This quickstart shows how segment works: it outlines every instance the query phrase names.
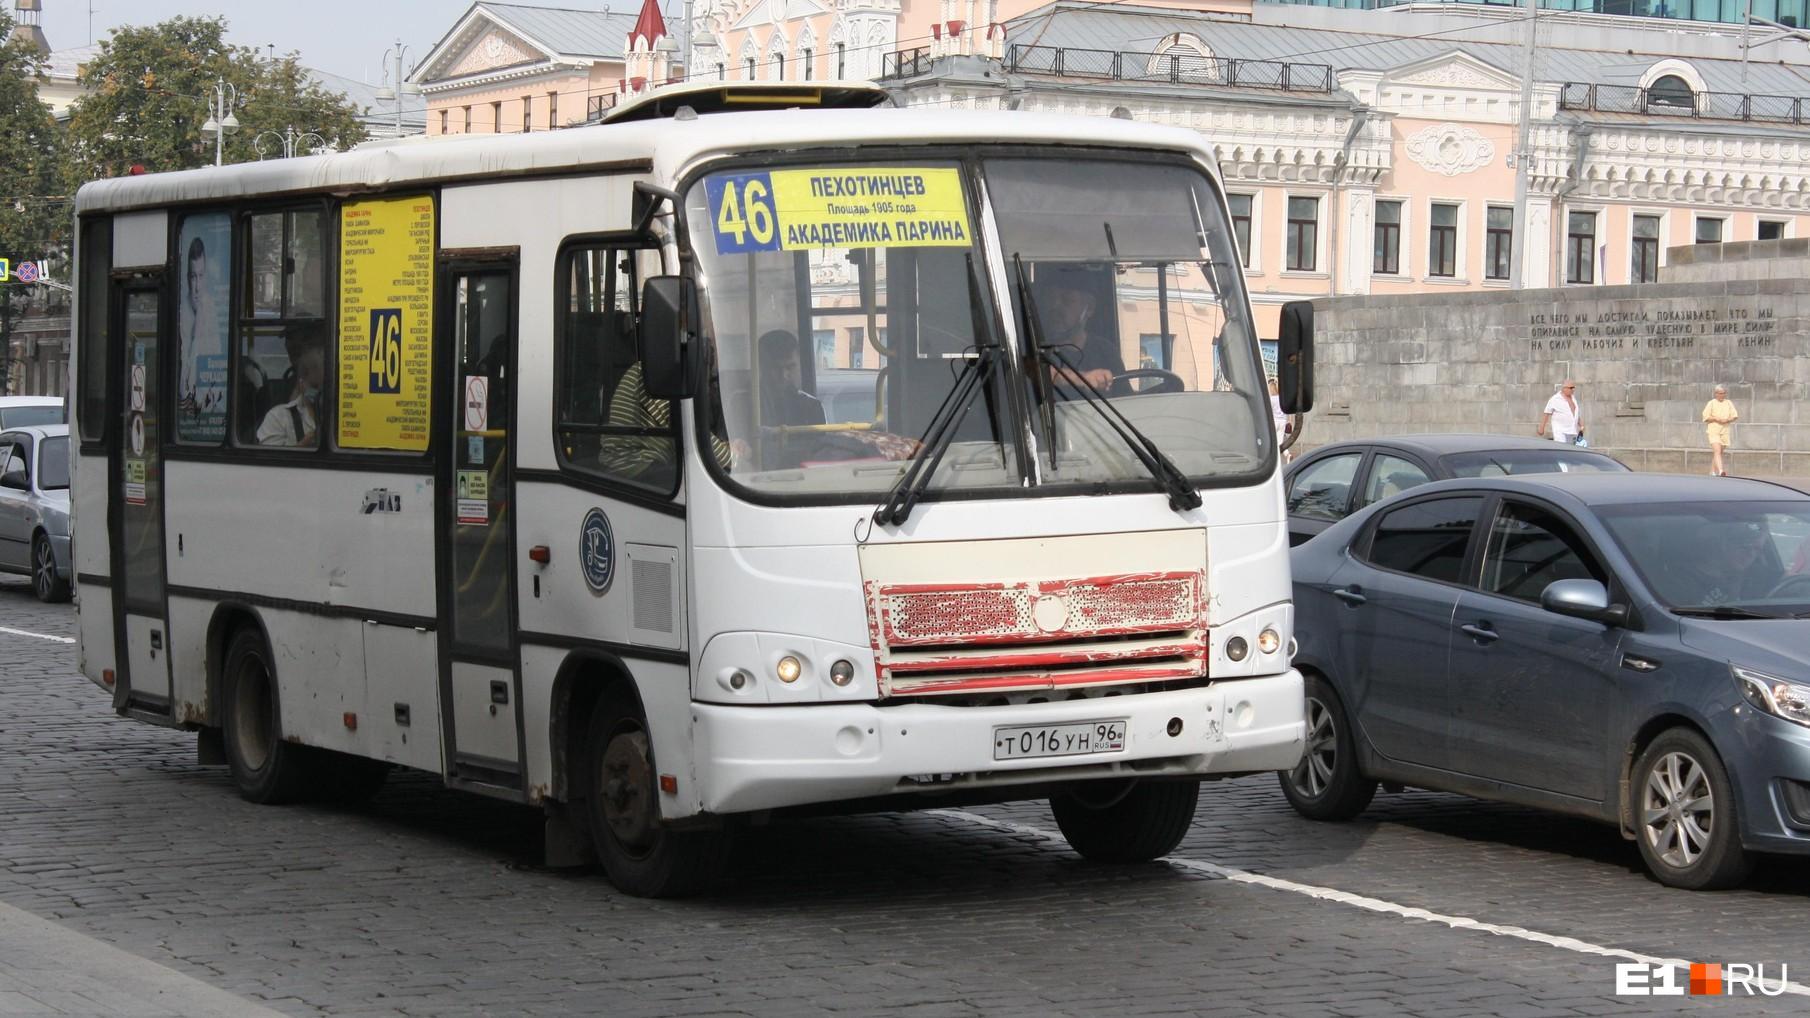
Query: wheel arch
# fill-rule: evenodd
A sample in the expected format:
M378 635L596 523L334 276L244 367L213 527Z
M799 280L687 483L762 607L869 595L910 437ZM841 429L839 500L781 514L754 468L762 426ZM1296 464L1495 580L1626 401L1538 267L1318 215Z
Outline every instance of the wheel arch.
M1707 726L1699 719L1674 707L1657 713L1642 723L1626 744L1619 769L1618 791L1619 805L1617 813L1622 836L1629 841L1635 838L1632 771L1634 764L1653 741L1666 732L1678 728L1690 729L1706 741L1720 759L1723 754ZM1722 767L1732 786L1736 785L1736 777L1723 762ZM1739 799L1738 785L1734 791Z
M274 674L275 662L268 631L261 616L248 604L236 601L224 601L217 604L209 623L204 646L204 659L206 684L203 723L209 727L220 727L224 721L220 715L223 704L224 662L228 646L236 633L245 628L255 629L270 659L269 664Z
M645 711L630 668L620 657L603 650L585 649L572 652L562 663L552 686L549 719L549 754L551 769L551 797L560 801L571 801L573 776L583 765L576 755L584 750L584 730L597 704L616 698L629 706L644 719Z

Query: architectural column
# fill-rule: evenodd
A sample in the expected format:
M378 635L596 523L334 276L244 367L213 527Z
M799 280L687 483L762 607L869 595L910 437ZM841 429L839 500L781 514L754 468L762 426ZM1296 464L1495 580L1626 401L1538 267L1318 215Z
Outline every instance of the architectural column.
M1545 288L1557 285L1551 261L1551 223L1553 208L1553 196L1529 194L1527 198L1526 236L1513 238L1522 260L1523 282L1526 288Z
M1341 192L1344 208L1341 229L1341 250L1336 256L1341 258L1337 287L1337 294L1366 294L1370 292L1374 250L1374 224L1375 192L1372 187L1347 185Z

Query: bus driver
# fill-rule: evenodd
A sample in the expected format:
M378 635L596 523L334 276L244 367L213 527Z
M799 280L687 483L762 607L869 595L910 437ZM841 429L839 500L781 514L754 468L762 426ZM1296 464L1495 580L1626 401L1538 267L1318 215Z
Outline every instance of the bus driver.
M261 446L312 447L316 445L319 402L324 373L324 356L325 338L322 323L305 322L291 327L285 341L295 381L290 400L269 410L257 430L256 439Z

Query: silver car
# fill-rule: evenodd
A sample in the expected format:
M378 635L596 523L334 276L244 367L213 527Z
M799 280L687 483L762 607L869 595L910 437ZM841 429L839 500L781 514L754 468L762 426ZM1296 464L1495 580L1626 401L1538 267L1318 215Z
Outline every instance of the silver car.
M67 424L48 424L0 431L0 571L31 575L36 596L47 603L69 599L71 568L69 517L70 452Z

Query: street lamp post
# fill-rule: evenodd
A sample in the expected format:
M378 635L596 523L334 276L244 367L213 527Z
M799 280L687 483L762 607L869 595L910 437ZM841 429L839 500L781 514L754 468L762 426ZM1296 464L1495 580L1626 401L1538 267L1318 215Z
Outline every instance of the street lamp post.
M216 143L216 153L215 166L223 165L223 144L225 136L237 130L240 125L231 111L238 103L236 88L222 79L217 79L213 106L210 117L202 126L203 133L212 135ZM226 95L230 91L232 95L232 102L228 103Z
M376 97L380 102L395 101L395 136L399 138L403 135L403 105L405 96L422 94L420 86L403 80L403 64L406 48L398 38L392 49L386 52L385 58L388 63L393 55L393 78L390 70L386 69L385 77L394 83L393 87L385 87L377 90Z
M311 139L312 143L309 147L310 153L327 146L327 142L320 134L310 131L298 131L290 124L280 135L272 130L262 131L254 140L254 148L261 162L264 157L262 150L262 142L266 136L278 140L282 145L284 158L294 158L301 143Z

